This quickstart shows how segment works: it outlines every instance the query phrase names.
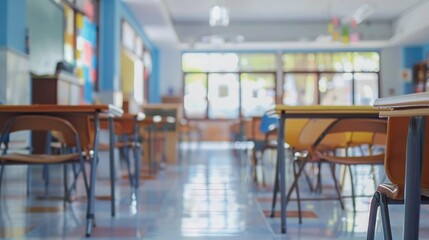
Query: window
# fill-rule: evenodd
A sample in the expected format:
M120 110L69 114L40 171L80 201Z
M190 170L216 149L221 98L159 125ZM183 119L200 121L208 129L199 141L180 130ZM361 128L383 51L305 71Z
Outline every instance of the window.
M142 39L131 25L124 19L121 24L121 76L122 92L125 100L128 101L132 99L140 104L144 103L148 98L149 79L152 71L152 57L150 51L146 48Z
M271 53L185 53L182 57L182 67L184 74L184 109L186 118L201 119L236 119L242 116L247 117L261 115L271 106L275 103L276 67L276 55Z
M235 119L243 117L260 116L276 103L276 93L281 94L278 102L289 105L370 105L379 95L379 75L380 61L378 52L336 52L292 53L277 54L273 53L183 53L182 58L182 69L184 73L184 113L187 118L196 119ZM277 71L283 71L282 81L277 85ZM276 59L281 59L281 63Z
M290 105L312 105L316 104L327 105L370 105L379 96L379 54L376 52L336 52L334 53L290 53L284 54L282 58L284 75L283 82L283 103Z

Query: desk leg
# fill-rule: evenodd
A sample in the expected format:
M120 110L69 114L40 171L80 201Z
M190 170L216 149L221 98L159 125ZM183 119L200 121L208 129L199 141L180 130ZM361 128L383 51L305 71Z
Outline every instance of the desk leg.
M426 117L411 117L409 124L409 129L407 141L406 166L405 199L405 210L403 239L418 239L419 232L420 203L421 205L421 173L422 159L424 148L424 138L426 130Z
M92 228L95 222L94 219L94 212L95 192L96 170L98 159L99 161L98 155L99 133L100 129L99 128L99 117L97 113L96 113L94 117L94 132L95 130L94 143L93 158L91 162L90 177L90 184L87 209L87 213L86 220L87 218L86 227L86 237L90 237L91 236Z
M284 112L283 111L279 118L278 133L278 144L277 161L279 164L280 172L279 170L280 176L280 181L279 188L280 186L281 204L281 233L286 233L286 203L285 188L286 184L285 171L285 150L284 146L285 138L284 134L285 126L285 121L286 117Z
M114 121L113 117L109 116L109 150L110 170L110 174L111 194L111 216L114 217L115 215L115 161L114 150L115 146L114 125Z
M135 167L134 173L135 181L134 183L135 191L138 191L140 178L140 170L141 172L140 162L141 146L139 140L139 126L137 121L135 119L134 128L134 146L133 150L134 155Z

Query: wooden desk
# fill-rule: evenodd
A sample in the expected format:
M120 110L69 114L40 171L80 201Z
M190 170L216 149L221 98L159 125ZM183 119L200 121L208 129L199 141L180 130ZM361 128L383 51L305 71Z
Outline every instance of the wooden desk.
M162 141L161 159L160 163L165 163L167 158L166 148L167 142L167 131L171 124L175 124L175 119L170 117L152 116L146 116L143 120L139 122L139 125L144 128L148 131L146 136L142 136L147 140L143 147L148 154L144 156L149 165L149 170L151 174L157 170L159 166L156 159L157 157L156 145L159 140L158 136L158 132L162 133L161 141Z
M429 114L429 92L414 94L377 99L374 104L374 107L379 108L381 117L410 117L407 141L406 160L405 185L405 192L404 199L405 211L404 220L403 239L419 239L419 226L421 195L421 176L422 172L421 168L424 149L424 144L426 124L426 118Z
M164 124L165 128L165 159L168 164L173 164L177 163L178 149L178 122L181 117L181 112L180 105L176 104L146 104L141 106L141 111L145 113L147 117L159 116L165 119L169 117L176 120L173 122L168 122Z
M286 194L285 196L286 188L285 165L285 149L284 145L285 141L285 122L287 118L339 118L343 119L348 118L379 118L379 110L376 109L370 106L296 106L276 105L273 109L268 112L279 116L279 121L277 135L277 161L275 183L273 194L273 202L271 215L273 215L277 193L276 189L280 188L281 204L281 232L286 234Z
M94 218L94 203L95 181L95 176L98 157L99 129L99 121L100 115L106 114L109 116L122 115L122 109L119 108L112 105L81 105L77 106L65 105L0 105L0 129L3 129L3 126L9 118L19 115L46 115L60 117L70 122L79 133L88 133L86 134L79 134L80 143L85 150L93 150L93 161L91 161L90 180L90 186L87 209L86 220L86 237L91 235ZM92 135L89 130L90 129L88 118L93 116L94 120L94 124L93 129L96 129ZM113 162L113 157L111 154L110 158L110 162ZM111 141L110 144L114 144Z

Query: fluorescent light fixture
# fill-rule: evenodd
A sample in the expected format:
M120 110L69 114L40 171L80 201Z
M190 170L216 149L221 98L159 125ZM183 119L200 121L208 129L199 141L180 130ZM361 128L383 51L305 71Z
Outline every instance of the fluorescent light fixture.
M359 24L371 15L372 15L375 10L371 5L367 4L365 4L356 10L356 11L353 15L353 19L355 20L357 24Z
M217 5L211 8L209 14L209 22L210 26L228 26L229 24L229 11L226 7Z
M341 23L343 24L347 24L354 20L356 24L359 24L369 17L369 16L373 14L375 10L374 7L368 4L365 4L361 6L355 11L353 13L346 16L341 19Z

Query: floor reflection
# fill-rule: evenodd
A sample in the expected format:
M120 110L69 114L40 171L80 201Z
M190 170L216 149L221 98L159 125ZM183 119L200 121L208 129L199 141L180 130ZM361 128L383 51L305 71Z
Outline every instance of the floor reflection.
M96 193L98 197L95 204L96 226L94 230L93 238L126 239L205 239L209 238L230 239L365 239L366 233L370 197L357 197L356 213L353 210L351 198L344 198L345 210L341 209L337 200L322 201L308 200L302 202L303 224L298 224L297 201L290 201L287 210L287 223L288 233L284 235L280 234L279 201L275 218L266 217L271 205L276 153L268 151L263 155L259 165L254 168L250 166L249 154L246 150L250 145L240 145L238 150L232 151L233 145L225 143L219 144L191 143L187 149L186 144L182 143L183 157L178 165L170 166L158 172L154 178L142 179L140 191L135 194L130 189L127 178L120 178L117 187L116 217L112 218L110 214L109 181L105 179L98 179ZM84 188L78 188L73 202L65 205L62 200L62 172L60 168L52 174L52 180L49 191L49 198L44 198L44 185L36 167L33 173L33 179L30 196L26 198L26 180L22 178L25 169L12 167L7 170L0 198L0 238L36 238L45 239L80 238L84 236L85 214L86 206ZM376 181L384 181L383 171L379 167L374 170L363 168L355 168L355 185L358 196L372 194L374 190L373 178L368 177L370 171L376 171ZM333 195L332 181L327 170L322 168L322 193L311 192L306 181L300 182L301 197L306 198L328 197ZM401 236L402 228L403 206L389 206L394 236ZM421 239L429 239L429 222L421 220ZM424 206L421 211L423 220L429 216L429 206ZM287 162L287 184L291 183L292 169ZM346 177L344 195L350 195L349 183ZM382 230L377 226L377 239L383 239ZM256 171L256 183L252 179L252 169ZM309 175L315 169L309 168Z

